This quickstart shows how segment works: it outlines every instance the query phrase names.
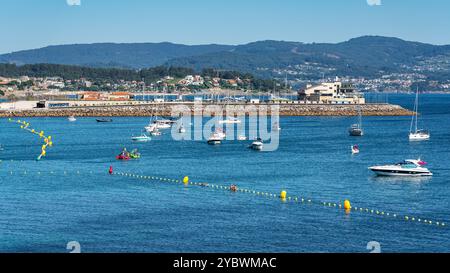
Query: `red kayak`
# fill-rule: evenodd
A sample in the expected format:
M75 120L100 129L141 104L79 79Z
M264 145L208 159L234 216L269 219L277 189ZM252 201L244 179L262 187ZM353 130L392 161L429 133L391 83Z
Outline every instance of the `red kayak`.
M120 160L130 160L130 157L128 156L119 155L115 157L117 158L115 159Z

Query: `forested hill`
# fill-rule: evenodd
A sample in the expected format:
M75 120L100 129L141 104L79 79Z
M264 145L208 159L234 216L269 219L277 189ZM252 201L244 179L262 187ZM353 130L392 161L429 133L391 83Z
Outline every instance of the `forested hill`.
M63 45L50 46L38 49L26 50L0 55L0 62L5 63L15 63L20 65L42 63L76 65L95 67L145 68L149 67L158 66L172 59L206 54L216 52L220 52L232 49L233 46L210 44L212 45L195 45L191 46L165 42L163 43L127 43L123 44L113 43L103 43Z
M338 43L309 43L278 41L261 41L238 46L220 45L210 45L190 46L167 43L123 44L94 44L51 46L39 49L22 51L0 55L0 62L22 64L47 63L77 65L93 67L106 67L139 69L163 65L170 66L187 67L199 70L206 68L213 68L239 71L252 73L261 77L274 77L287 75L291 78L314 80L324 76L350 76L374 78L387 74L398 73L420 73L432 80L438 80L449 78L450 72L450 46L441 46L422 43L405 41L397 38L374 36L365 36Z

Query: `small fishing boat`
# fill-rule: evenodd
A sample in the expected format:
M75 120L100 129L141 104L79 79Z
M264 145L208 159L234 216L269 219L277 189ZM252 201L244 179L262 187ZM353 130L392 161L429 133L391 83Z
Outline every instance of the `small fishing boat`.
M216 132L214 133L210 136L210 137L207 142L210 145L216 145L221 144L222 140L224 139L222 135L221 135Z
M105 123L114 121L110 118L100 118L102 119L97 119L95 120L99 123Z
M263 148L263 143L261 139L262 138L258 138L248 147L254 150L261 151Z
M130 139L132 139L132 141L139 142L147 142L151 140L151 137L148 136L144 133L143 133L139 136L134 136Z
M402 162L395 164L369 167L369 169L379 176L431 176L433 175L428 169L424 167L427 163L419 159L417 160L405 160Z
M220 124L240 124L241 122L242 121L236 118L228 117L230 118L228 118L224 120L220 120L219 123Z
M73 116L69 116L68 119L69 122L75 122L76 120L77 119Z

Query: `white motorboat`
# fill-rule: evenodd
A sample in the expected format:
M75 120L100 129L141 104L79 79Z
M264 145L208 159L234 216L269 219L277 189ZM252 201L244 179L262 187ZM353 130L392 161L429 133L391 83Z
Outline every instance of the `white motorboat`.
M139 142L147 142L151 140L151 137L148 136L144 133L143 133L139 136L134 136L132 137L132 141Z
M160 136L163 134L157 129L155 129L149 133L153 136Z
M208 140L207 143L211 145L216 145L221 144L221 143L224 138L219 134L215 132L215 133L212 134Z
M406 160L402 162L396 164L377 166L369 167L374 173L380 176L432 176L433 174L426 168L423 166L427 164L419 159L417 160Z
M361 109L359 106L358 111L358 122L357 124L353 124L349 129L349 132L350 136L363 136L364 134L364 132L362 128L362 116Z
M68 121L73 122L77 121L75 120L77 119L73 116L69 116L68 119Z
M419 129L418 128L418 113L419 99L418 101L419 95L419 91L417 88L415 103L414 110L414 114L411 121L409 136L409 140L412 141L418 141L429 140L430 138L430 134L427 130Z
M263 143L261 139L262 138L257 138L250 146L251 149L261 151L263 148Z
M149 125L144 127L145 131L149 133L156 129L157 129L157 125L155 124L149 124Z
M154 123L157 127L157 129L167 129L171 128L171 123L166 122L161 120L155 120Z
M145 127L146 132L151 134L153 136L160 136L161 134L162 133L158 130L158 126L155 124L150 124L150 125Z
M219 123L220 124L240 124L241 122L242 121L236 118L228 117L230 118L228 118L224 120L220 120Z

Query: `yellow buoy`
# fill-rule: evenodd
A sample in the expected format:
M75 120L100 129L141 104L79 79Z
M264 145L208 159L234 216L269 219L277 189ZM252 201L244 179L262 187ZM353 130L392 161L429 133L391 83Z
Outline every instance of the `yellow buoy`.
M346 210L350 210L351 208L351 204L349 200L345 200L344 203L344 209Z
M183 179L183 182L186 186L189 182L189 177L187 176L186 175Z
M284 200L285 198L286 200L287 192L283 190L282 192L281 190L280 197L280 198Z

